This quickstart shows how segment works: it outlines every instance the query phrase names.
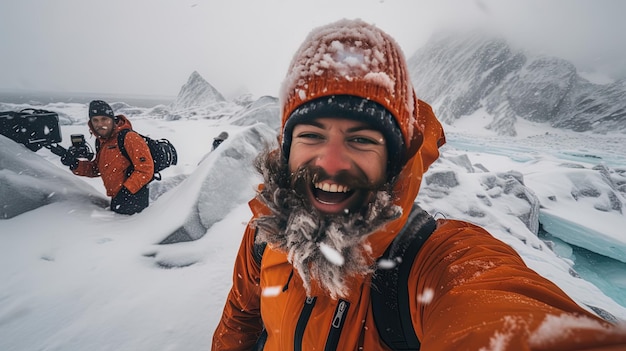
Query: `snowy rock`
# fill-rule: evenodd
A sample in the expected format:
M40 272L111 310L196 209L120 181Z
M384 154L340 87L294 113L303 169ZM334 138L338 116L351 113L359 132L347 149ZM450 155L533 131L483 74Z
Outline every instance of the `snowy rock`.
M539 216L540 204L539 200L532 190L524 185L523 176L522 174L516 171L510 171L498 175L499 178L504 180L504 185L502 186L504 194L511 195L525 202L521 207L523 209L528 205L526 210L521 210L517 213L517 217L523 222L530 231L536 235L539 229Z
M167 117L172 116L170 113L170 109L168 106L160 104L149 109L146 113L148 115L157 118L164 118L168 120L174 120L178 119L175 117L169 118Z
M240 126L253 125L257 123L263 123L278 131L281 123L280 116L280 108L278 104L278 99L270 96L264 96L249 104L242 110L230 117L229 121L231 124Z
M237 133L232 133L218 148L206 155L194 173L188 178L181 181L182 178L172 180L178 186L177 193L186 193L190 209L178 229L163 239L162 244L168 244L177 242L197 240L206 234L208 228L223 218L237 206L248 201L255 196L256 187L262 180L253 167L253 160L266 146L275 143L275 131L266 125L261 123L245 128Z
M85 183L79 178L49 162L36 153L29 150L22 145L0 135L0 185L0 219L12 218L26 212L57 202L69 200L74 201L78 209L82 206L101 207L108 207L108 200L95 189Z
M617 186L608 175L616 172L606 166L584 167L570 167L566 164L548 172L528 175L526 179L538 195L541 206L539 220L544 229L555 237L575 246L583 247L600 254L626 263L626 250L622 249L618 243L623 237L623 232L621 228L609 225L611 218L623 216L623 209L625 201L624 194L617 189ZM552 182L553 186L548 188L542 183ZM567 194L555 197L556 193Z
M459 185L455 172L451 171L441 171L437 172L431 172L425 176L426 185L447 188L451 188L455 187Z
M469 158L466 153L461 155L455 156L448 156L447 159L457 165L462 167L469 173L475 173L475 169L471 163Z

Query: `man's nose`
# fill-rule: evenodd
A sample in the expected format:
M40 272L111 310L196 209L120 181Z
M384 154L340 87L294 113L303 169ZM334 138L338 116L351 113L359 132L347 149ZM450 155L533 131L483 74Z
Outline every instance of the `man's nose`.
M315 165L322 168L330 175L338 174L338 172L350 169L352 162L347 151L346 146L342 141L329 141L321 150L315 161Z

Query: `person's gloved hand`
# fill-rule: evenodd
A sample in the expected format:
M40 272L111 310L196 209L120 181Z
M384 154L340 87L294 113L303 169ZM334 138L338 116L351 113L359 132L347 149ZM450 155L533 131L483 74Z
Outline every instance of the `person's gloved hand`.
M78 160L76 154L76 150L74 147L70 147L61 158L61 163L66 166L68 166L72 170L76 169L78 166Z

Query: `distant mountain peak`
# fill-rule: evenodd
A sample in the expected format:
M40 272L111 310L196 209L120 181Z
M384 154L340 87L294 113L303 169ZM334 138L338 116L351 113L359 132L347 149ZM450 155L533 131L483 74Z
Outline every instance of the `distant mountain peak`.
M176 99L172 105L173 111L182 111L190 108L203 107L225 101L225 99L220 92L209 83L195 70L189 77L186 83L182 86Z

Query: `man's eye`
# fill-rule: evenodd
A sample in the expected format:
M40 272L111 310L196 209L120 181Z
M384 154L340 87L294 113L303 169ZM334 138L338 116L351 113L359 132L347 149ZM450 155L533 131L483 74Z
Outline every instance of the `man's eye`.
M377 145L381 143L382 142L371 138L365 137L354 137L350 139L353 142L360 144L368 144Z
M309 132L305 132L303 133L299 133L297 136L297 138L308 139L321 139L322 137L322 136L316 133Z

